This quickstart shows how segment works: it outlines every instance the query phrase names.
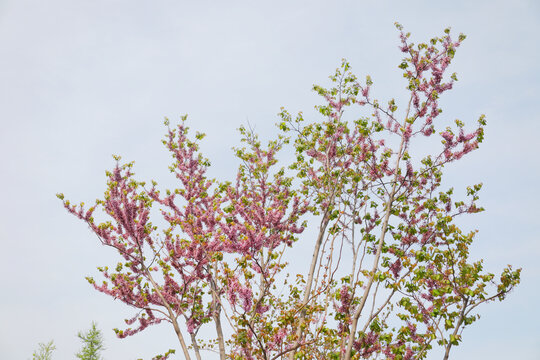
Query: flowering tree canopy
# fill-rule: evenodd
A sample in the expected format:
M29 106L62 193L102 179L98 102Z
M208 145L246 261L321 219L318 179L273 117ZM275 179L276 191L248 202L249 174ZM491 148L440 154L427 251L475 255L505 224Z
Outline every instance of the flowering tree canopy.
M278 125L281 134L264 146L253 132L245 128L239 129L245 147L235 150L241 163L235 181L223 181L207 177L210 162L200 153L199 144L205 134L190 135L184 119L178 126L170 128L163 142L175 160L170 168L178 180L178 188L165 191L136 180L132 171L133 163L119 163L107 174L108 182L104 197L88 208L71 203L59 194L69 212L86 222L103 244L115 249L122 259L115 267L99 267L105 281L88 280L96 289L137 309L126 330L115 330L119 337L130 336L164 320L173 326L185 359L202 359L204 350L215 350L221 359L372 359L381 355L389 359L425 359L433 346L442 346L446 360L452 347L461 341L463 329L478 319L477 305L504 298L519 282L520 269L505 268L499 276L484 271L482 261L469 260L469 249L477 231L465 232L456 223L458 216L483 211L477 204L481 183L466 188L467 199L454 199L453 189L442 189L443 169L478 148L484 137L485 117L481 115L475 128L468 130L460 120L443 129L439 98L455 84L456 74L447 76L447 70L465 36L453 40L449 30L425 43L414 45L398 23L403 59L399 66L406 81L409 95L401 108L395 98L383 103L369 95L373 82L369 76L361 83L344 60L331 78L332 88L313 87L325 102L317 108L323 118L317 121L306 120L301 113L294 117L282 108ZM305 271L290 278L286 254L308 226L315 230L315 237L302 239L312 247L312 255L306 258ZM295 153L292 161L279 168L277 154L287 148ZM202 327L212 328L215 336L209 339ZM106 221L95 221L94 213L107 216ZM346 113L362 114L353 120L346 120ZM156 216L165 226L159 227L150 221Z

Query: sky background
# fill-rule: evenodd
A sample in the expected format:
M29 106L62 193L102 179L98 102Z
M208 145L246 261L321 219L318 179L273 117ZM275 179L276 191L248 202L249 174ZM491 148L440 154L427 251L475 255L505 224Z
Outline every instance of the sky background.
M126 161L136 160L135 171L140 180L156 179L163 187L175 185L167 169L170 157L159 142L164 134L163 116L174 122L187 112L190 127L208 133L202 148L213 164L210 175L232 179L236 162L230 149L239 143L236 128L248 122L265 138L273 137L280 107L315 118L313 107L320 99L310 90L314 83L325 85L342 58L347 58L358 76L372 75L374 94L383 100L403 94L405 83L397 66L401 58L394 21L402 23L415 42L426 41L450 25L455 33L468 34L451 67L460 80L451 92L445 93L443 103L446 119L458 118L472 125L481 113L487 114L486 140L480 149L448 169L447 183L459 186L482 182L481 204L488 210L475 216L468 224L480 230L472 249L472 257L485 259L485 269L496 272L508 263L523 268L522 283L504 302L482 306L480 321L465 330L463 344L452 350L452 359L540 360L540 292L539 191L540 161L538 157L540 118L538 111L540 88L540 3L536 1L378 1L275 1L91 0L0 0L0 186L2 205L0 209L0 270L3 277L0 289L0 359L30 359L38 343L54 339L57 347L54 359L71 359L81 346L75 334L95 321L103 332L107 349L103 354L106 359L147 359L176 345L173 329L164 323L128 339L118 340L111 330L133 314L125 305L93 290L83 277L97 274L96 266L116 264L116 255L102 246L82 222L67 213L55 194L62 191L70 200L91 202L102 195L105 188L104 172L115 164L110 154L121 154Z

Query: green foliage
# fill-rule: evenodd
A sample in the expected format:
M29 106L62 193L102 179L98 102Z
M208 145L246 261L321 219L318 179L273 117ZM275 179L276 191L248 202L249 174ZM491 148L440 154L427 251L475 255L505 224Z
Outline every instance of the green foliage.
M76 354L77 358L84 360L99 360L103 358L100 355L100 353L104 348L102 335L95 322L92 322L91 327L88 331L84 332L79 332L77 336L83 342L83 346L81 350Z
M38 350L33 353L33 355L32 360L51 360L52 358L52 353L56 348L54 344L53 340L52 340L45 344L43 343L38 343Z

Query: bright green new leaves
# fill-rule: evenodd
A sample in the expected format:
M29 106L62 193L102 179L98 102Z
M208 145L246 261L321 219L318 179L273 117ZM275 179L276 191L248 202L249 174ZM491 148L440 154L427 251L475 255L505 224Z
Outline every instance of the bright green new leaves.
M77 336L83 343L81 350L76 354L77 358L83 360L100 360L103 358L99 355L104 348L103 341L103 337L95 322L92 322L91 327L88 331L84 332L79 332Z
M33 353L33 355L32 359L35 360L52 360L52 354L53 352L56 348L53 341L52 340L47 343L39 343L38 346L38 350Z

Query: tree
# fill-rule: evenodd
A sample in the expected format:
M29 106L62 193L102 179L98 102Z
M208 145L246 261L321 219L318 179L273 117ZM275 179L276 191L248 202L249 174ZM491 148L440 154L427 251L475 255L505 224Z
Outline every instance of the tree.
M104 348L102 335L95 322L92 322L91 327L86 333L80 332L77 335L79 339L83 342L83 346L81 350L76 354L77 358L84 360L98 360L102 359L100 353Z
M47 343L39 343L38 346L38 350L33 353L33 355L32 359L35 360L51 360L52 358L52 352L57 349L56 348L54 344L53 340L52 340Z
M382 354L388 359L424 359L435 343L444 348L446 360L452 347L461 343L463 329L478 319L478 305L503 298L519 283L520 269L505 268L496 282L495 274L484 272L482 261L469 261L469 248L477 231L465 232L457 225L458 217L484 210L477 205L481 183L466 188L467 200L454 200L454 188L442 190L443 169L478 148L484 137L485 115L479 116L477 128L468 131L460 119L446 127L438 99L458 81L455 73L448 78L444 75L465 35L452 39L450 29L426 43L414 45L398 23L403 57L400 67L410 93L402 108L394 98L385 103L371 97L372 78L360 83L345 60L331 77L332 87L313 86L325 103L316 108L324 118L319 121L307 121L301 112L295 118L282 108L278 125L281 133L264 147L254 132L242 127L240 133L244 147L234 151L241 163L234 183L207 178L206 172L210 164L199 151L200 132L191 138L184 120L175 128L170 128L163 142L175 160L170 168L179 181L178 189L159 191L154 180L150 186L134 179L133 163L122 163L116 155L116 168L107 174L108 182L104 197L88 209L82 203L75 206L58 193L68 211L86 222L104 245L114 248L123 259L114 268L99 267L105 279L103 283L87 278L96 289L139 310L124 330L115 329L119 337L130 336L164 320L173 326L185 359L201 359L201 350L214 349L222 359L370 359ZM287 274L286 251L295 245L309 223L317 226L315 239L305 239L314 246L307 270L291 279ZM277 154L285 147L292 147L295 159L285 167L278 167ZM215 339L202 339L198 331L210 322L215 332ZM149 220L158 216L168 224L161 230ZM97 222L95 214L108 218Z

